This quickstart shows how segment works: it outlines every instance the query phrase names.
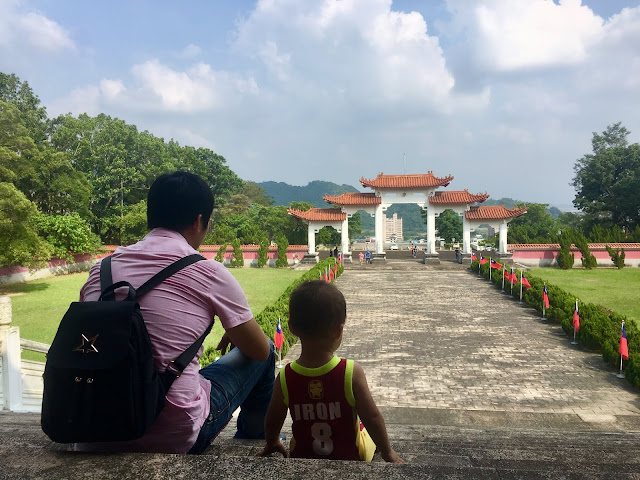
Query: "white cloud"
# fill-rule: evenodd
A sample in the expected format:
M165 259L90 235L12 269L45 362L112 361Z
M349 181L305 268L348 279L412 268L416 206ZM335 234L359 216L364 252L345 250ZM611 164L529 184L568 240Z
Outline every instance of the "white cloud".
M122 81L118 80L111 80L105 79L100 82L100 93L110 100L114 99L123 93L126 89Z
M20 29L24 35L25 40L40 50L50 52L55 52L67 49L74 49L75 46L67 31L62 28L59 24L37 13L30 12L18 19L18 24Z
M186 58L188 59L200 56L202 52L202 49L198 46L194 44L188 44L184 49L179 52L178 56L182 58Z
M177 71L157 60L151 60L133 66L132 72L138 83L143 94L151 93L161 100L160 108L169 111L194 112L218 108L232 101L239 96L257 94L259 90L257 84L253 78L246 78L226 72L214 71L210 65L203 63L196 64L186 71Z
M394 109L404 106L417 110L423 109L447 112L454 101L452 91L455 81L447 67L443 51L437 37L428 34L427 23L421 14L415 12L405 13L393 11L391 0L351 0L311 2L260 0L252 14L240 25L237 38L237 47L251 57L256 52L275 81L270 85L274 93L292 96L305 105L361 106L376 111ZM474 105L472 95L460 106ZM481 106L486 99L481 95L474 100Z
M75 49L75 45L68 31L56 22L35 11L21 11L21 2L6 0L0 2L0 48L15 53L16 49L20 50L22 54L45 53L57 53L62 51Z

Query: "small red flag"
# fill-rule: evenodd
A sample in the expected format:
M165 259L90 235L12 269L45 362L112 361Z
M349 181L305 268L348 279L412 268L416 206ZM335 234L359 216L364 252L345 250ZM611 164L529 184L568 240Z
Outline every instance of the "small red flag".
M476 254L472 252L471 256L471 260L474 261L477 259Z
M332 268L330 268L329 271L329 280L331 283L334 279L334 272Z
M578 310L578 304L576 300L576 307L574 311L573 320L572 324L573 324L574 327L576 332L579 331L580 327L580 322Z
M340 253L339 256L338 260L338 264L341 265L342 263L342 253Z
M479 262L481 265L487 263L489 260L485 258L481 255L480 257L480 261Z
M521 282L522 284L527 290L531 288L531 286L529 282L526 278L523 272L521 275Z
M549 300L547 291L546 287L546 283L543 287L543 303L545 307L545 308L549 308Z
M502 266L501 264L497 262L493 259L491 259L490 263L490 267L497 270L501 268Z
M274 344L277 349L281 350L282 348L283 343L284 339L282 330L281 325L281 321L279 317L277 327L274 336Z
M516 284L518 280L517 281L517 276L515 272L514 272L512 268L511 271L509 280L512 285L514 285Z
M337 278L338 274L338 264L336 264L338 263L334 264L334 277Z
M618 351L621 355L623 359L628 359L628 347L624 322L622 324L622 331L620 341L619 349Z

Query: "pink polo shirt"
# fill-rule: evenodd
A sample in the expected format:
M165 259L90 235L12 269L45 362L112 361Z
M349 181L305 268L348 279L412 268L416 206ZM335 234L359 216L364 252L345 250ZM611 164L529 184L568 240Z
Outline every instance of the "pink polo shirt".
M202 335L215 316L219 318L223 327L229 329L250 320L253 316L243 291L237 281L222 264L214 260L205 260L191 265L173 275L140 299L139 303L151 341L156 369L162 370ZM187 453L195 442L200 429L209 413L211 383L200 375L198 360L203 351L202 346L197 355L173 384L166 397L166 404L159 417L143 437L134 441L103 444L83 444L76 447L81 450L98 448L110 450L173 453ZM156 228L136 244L126 247L119 247L112 255L112 282L125 280L137 288L159 271L178 259L198 252L191 247L180 233L162 228ZM99 263L91 268L89 277L80 294L80 301L93 301L98 299L100 294ZM125 293L117 292L117 300L124 298Z

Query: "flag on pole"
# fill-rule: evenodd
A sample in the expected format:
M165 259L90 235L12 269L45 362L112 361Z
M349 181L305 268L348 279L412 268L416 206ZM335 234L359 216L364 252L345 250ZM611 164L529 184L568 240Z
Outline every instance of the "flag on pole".
M472 250L471 257L471 261L475 261L477 259L476 255Z
M481 265L486 263L490 260L488 260L481 255L480 257L480 261L479 262Z
M324 280L325 282L329 282L329 278L327 270L327 269L325 266L324 273Z
M626 333L624 322L622 322L622 331L620 341L619 349L618 351L623 359L628 359L628 349Z
M545 308L549 308L549 300L547 291L546 286L546 284L544 284L543 289L543 303Z
M575 332L579 331L580 327L580 322L578 308L578 302L576 299L576 304L574 312L572 325L574 326Z
M340 253L338 259L338 264L341 265L342 263L342 259L343 255L344 254Z
M337 278L338 274L338 263L335 263L334 266L334 278Z
M332 282L334 279L334 273L333 268L329 268L329 282Z
M517 282L517 276L512 267L510 275L509 280L512 285L515 285Z
M501 268L502 266L501 264L497 262L493 259L491 259L490 264L490 268L497 269L497 270Z
M504 265L503 272L503 278L507 280L508 281L510 281L510 276L509 271L506 265Z
M274 336L274 344L277 349L281 350L282 348L283 343L284 339L282 330L281 325L281 321L279 317L276 330Z
M319 280L323 280L322 273L323 272L319 271Z
M527 290L531 288L531 286L528 280L523 272L521 272L521 283Z

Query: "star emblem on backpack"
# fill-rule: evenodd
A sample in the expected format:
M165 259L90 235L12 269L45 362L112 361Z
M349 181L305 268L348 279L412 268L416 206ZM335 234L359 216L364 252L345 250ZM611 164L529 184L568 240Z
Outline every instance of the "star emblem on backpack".
M94 344L99 334L97 334L91 338L87 338L86 334L82 334L81 344L73 350L74 352L91 353L98 353L98 349L96 348Z

